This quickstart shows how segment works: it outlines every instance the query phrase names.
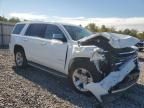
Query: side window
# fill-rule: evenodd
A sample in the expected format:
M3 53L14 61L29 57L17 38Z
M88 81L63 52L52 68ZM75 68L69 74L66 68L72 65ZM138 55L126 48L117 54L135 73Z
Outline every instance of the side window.
M14 29L12 33L13 34L20 34L20 33L24 27L26 25L24 24L17 24Z
M56 25L48 24L45 32L45 38L48 39L54 39L53 35L61 35L66 42L66 39L63 33Z
M45 33L46 25L47 24L30 24L25 34L25 35L39 37L43 37Z

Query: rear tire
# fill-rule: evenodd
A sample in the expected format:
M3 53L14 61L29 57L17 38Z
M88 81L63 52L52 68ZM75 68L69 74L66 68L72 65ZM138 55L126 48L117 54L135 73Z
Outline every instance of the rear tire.
M89 83L92 82L97 82L101 80L102 79L102 75L96 70L96 66L93 64L95 63L93 63L88 60L82 60L78 61L72 64L71 69L70 67L69 74L70 82L73 88L78 92L86 94L89 94L89 91L84 88L84 85ZM79 83L77 79L77 83L75 83L74 78L77 73L75 72L78 70L82 71L80 69L87 71L85 75L87 76L84 76L84 81L82 77L82 81L81 82L81 78L78 79L80 79ZM81 86L83 88L80 88L77 86L75 85L80 83L82 82L83 83ZM82 74L83 77L83 73L83 71L80 75ZM91 78L93 79L89 81L90 78ZM86 82L85 80L86 77ZM83 84L83 87L82 86Z
M22 68L26 67L27 65L27 60L25 54L25 53L22 49L18 49L20 50L15 51L15 62L17 67Z

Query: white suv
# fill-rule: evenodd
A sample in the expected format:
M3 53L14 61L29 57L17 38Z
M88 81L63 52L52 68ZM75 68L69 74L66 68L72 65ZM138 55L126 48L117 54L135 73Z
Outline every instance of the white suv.
M11 35L10 49L13 54L14 52L16 65L19 67L24 67L28 64L48 72L61 76L68 76L69 79L73 87L78 91L83 93L92 92L96 96L99 101L102 101L100 96L107 94L116 92L124 90L130 87L135 84L139 76L139 69L137 57L137 50L134 46L139 40L136 38L127 35L123 35L114 33L99 33L93 34L89 31L81 27L68 24L64 24L43 22L21 22L16 24L13 31Z

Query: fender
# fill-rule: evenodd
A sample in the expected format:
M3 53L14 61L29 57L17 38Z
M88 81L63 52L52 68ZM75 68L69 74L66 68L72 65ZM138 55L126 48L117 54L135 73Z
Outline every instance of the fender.
M65 67L66 73L67 75L69 72L69 68L71 67L72 63L73 63L78 60L78 61L81 60L86 60L87 59L88 60L89 58L89 61L92 56L95 50L94 49L98 47L94 46L78 46L77 44L75 45L70 46L68 50L69 50L67 56L67 61L65 62L67 62Z

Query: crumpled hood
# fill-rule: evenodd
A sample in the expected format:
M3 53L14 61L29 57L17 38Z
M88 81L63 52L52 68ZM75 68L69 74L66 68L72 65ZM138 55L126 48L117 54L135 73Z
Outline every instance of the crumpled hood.
M79 42L86 42L86 41L94 38L98 36L100 36L104 37L109 40L109 44L114 48L123 48L132 46L139 42L139 39L136 38L128 35L119 34L115 33L101 32L103 33L97 33L87 37L80 39Z

